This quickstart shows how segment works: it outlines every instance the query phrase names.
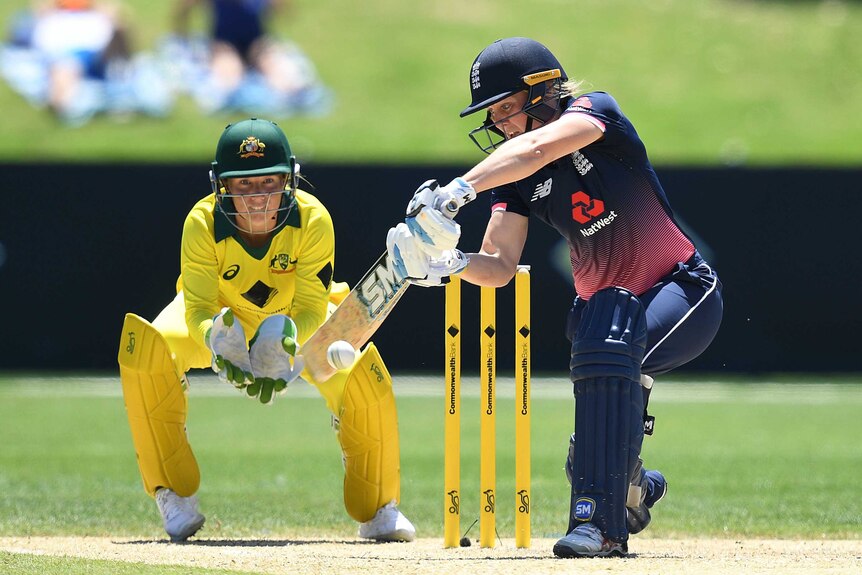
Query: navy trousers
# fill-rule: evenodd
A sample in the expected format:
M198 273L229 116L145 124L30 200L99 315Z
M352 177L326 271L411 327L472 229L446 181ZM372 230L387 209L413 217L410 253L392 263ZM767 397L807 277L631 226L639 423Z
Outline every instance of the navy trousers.
M687 262L677 264L676 268L646 292L637 295L645 309L648 336L645 355L642 364L642 373L652 376L663 374L688 362L700 355L709 345L718 331L723 312L722 285L715 272L696 252ZM572 340L587 302L577 297L570 311L567 326L567 337Z

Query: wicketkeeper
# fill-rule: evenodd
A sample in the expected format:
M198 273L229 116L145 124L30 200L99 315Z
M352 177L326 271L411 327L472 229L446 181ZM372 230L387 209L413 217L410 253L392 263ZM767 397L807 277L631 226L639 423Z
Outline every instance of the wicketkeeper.
M134 314L126 314L118 356L125 403L144 488L155 499L171 541L182 541L199 531L205 519L198 509L199 469L186 435L187 381L184 374L191 368L212 368L221 379L266 405L303 371L296 353L348 291L345 284L333 283L334 231L329 213L314 196L298 188L300 170L284 133L276 124L259 118L228 125L219 139L211 172L212 193L199 201L185 219L181 249L181 271L175 299L150 323ZM349 515L359 523L359 536L380 541L412 541L416 535L412 523L396 508L400 498L400 466L396 407L391 378L374 345L369 343L351 368L342 370L324 382L308 380L316 385L332 413L344 461L344 504Z
M654 377L694 359L705 350L718 330L722 314L721 285L716 274L675 220L667 198L633 125L613 98L605 92L582 92L578 82L570 81L558 60L545 46L528 38L507 38L488 45L475 59L468 73L472 99L460 116L485 111L485 122L469 135L488 156L462 176L440 188L433 179L420 186L408 205L406 221L389 230L389 253L418 285L441 285L453 273L474 284L497 287L505 285L514 277L526 239L530 216L554 228L569 244L576 297L568 319L568 335L572 342L570 366L575 398L575 425L566 464L571 483L567 535L555 543L554 554L565 557L625 555L629 535L644 529L650 520L650 508L666 494L667 482L661 472L644 469L640 457L644 433L653 429L646 407ZM491 211L480 252L465 254L456 249L461 227L451 219L458 208L489 190Z

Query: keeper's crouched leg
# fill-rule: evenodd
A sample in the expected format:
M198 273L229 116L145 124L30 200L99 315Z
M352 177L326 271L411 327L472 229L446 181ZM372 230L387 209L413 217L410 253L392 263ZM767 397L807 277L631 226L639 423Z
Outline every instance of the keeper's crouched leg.
M361 524L360 535L367 538L381 540L411 541L415 535L415 529L397 508L400 497L400 458L397 413L391 377L373 343L369 343L347 375L337 419L337 434L342 450L345 469L344 486L344 502L348 514Z
M124 322L118 358L125 405L144 488L149 495L154 496L166 531L173 542L183 541L197 532L205 522L205 517L198 511L196 493L200 482L199 469L186 436L187 401L184 384L177 370L174 358L164 337L153 325L136 315L127 313Z
M183 382L178 373L170 350L162 334L143 318L131 313L125 316L118 357L124 400L138 462L145 490L152 496L159 487L169 488L182 497L192 496L197 490L200 482L199 468L186 436L187 399Z

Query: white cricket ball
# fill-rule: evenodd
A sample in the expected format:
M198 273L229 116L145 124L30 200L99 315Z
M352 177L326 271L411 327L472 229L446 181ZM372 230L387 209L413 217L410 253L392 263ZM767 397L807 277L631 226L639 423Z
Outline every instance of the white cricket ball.
M356 359L356 351L350 343L342 340L334 341L328 348L327 353L327 361L334 369L339 370L347 369L352 366Z

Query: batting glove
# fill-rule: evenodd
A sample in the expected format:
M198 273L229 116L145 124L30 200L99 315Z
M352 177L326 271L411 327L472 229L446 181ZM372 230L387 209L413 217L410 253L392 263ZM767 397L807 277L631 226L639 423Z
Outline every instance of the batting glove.
M423 183L416 191L408 204L406 215L414 218L423 207L430 207L439 211L449 219L454 218L460 208L476 198L476 190L462 178L458 177L445 186L441 188L435 179L429 180Z
M420 247L432 258L443 258L444 252L455 249L460 238L461 228L453 219L460 207L476 197L476 192L464 179L457 178L441 189L435 180L426 181L416 192L408 205L405 222L415 236L421 240Z
M249 397L257 397L261 403L268 404L272 402L276 394L284 391L289 383L298 378L303 368L303 362L297 355L300 345L296 342L297 328L292 319L285 315L277 314L264 319L250 343L250 357L255 382L245 388Z
M387 235L387 248L389 259L395 267L396 274L402 278L423 278L427 276L429 269L428 256L421 247L421 242L411 231L406 223L401 223L390 229Z
M469 264L469 259L461 250L455 249L444 253L441 258L433 258L428 260L428 264L429 270L425 278L420 279L414 278L409 278L410 283L424 287L438 287L449 283L450 276L460 273Z
M246 344L246 338L241 324L235 319L233 311L225 306L213 319L213 324L206 334L205 341L212 354L212 369L217 373L220 380L232 384L236 387L242 388L254 381L249 354Z

